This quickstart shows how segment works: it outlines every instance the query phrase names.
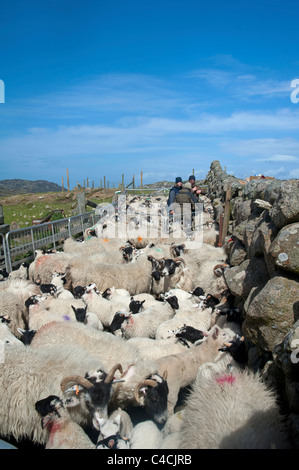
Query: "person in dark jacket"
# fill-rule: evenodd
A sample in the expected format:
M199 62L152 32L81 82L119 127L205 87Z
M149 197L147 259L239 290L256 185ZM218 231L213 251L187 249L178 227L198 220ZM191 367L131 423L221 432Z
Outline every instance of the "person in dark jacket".
M172 207L175 201L176 196L178 193L182 188L182 179L181 177L177 177L175 181L175 185L170 189L167 203L169 214L173 215L173 209Z

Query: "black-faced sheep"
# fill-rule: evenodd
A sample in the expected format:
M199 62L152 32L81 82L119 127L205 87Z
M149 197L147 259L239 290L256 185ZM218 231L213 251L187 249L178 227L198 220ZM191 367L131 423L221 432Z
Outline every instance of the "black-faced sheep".
M35 408L38 414L42 417L41 422L41 426L47 433L45 449L95 449L95 444L90 439L84 431L81 426L72 420L67 409L71 407L78 406L79 400L75 397L67 398L63 400L57 396L51 395L40 400L35 403Z
M72 385L79 385L75 391L66 392L67 396L76 395L80 400L80 405L70 409L71 416L78 424L87 425L98 412L103 416L107 415L107 409L108 403L103 403L102 383L98 388L98 384L87 379L93 380L93 371L105 370L98 359L86 354L85 350L73 345L63 345L59 347L45 346L39 350L24 346L22 350L18 347L11 346L5 348L5 362L0 364L0 435L5 436L12 436L17 440L24 438L30 439L36 443L45 443L46 433L41 428L39 418L34 408L35 402L46 396L53 395L61 396L61 387L63 382L65 391ZM107 388L111 391L115 368L113 368L108 375L110 382L106 382ZM92 408L93 416L89 413ZM106 395L110 400L110 394Z

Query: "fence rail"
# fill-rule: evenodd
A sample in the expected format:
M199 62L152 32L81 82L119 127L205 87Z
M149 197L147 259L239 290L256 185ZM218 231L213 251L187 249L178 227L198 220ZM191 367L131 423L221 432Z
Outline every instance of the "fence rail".
M117 206L119 195L125 195L140 191L143 193L154 194L164 193L169 190L166 188L155 188L140 190L129 188L124 190L115 192L112 203L104 206L100 206L93 211L74 216L21 229L10 231L5 234L0 233L0 269L5 267L7 272L11 272L13 268L19 265L24 261L30 262L35 258L35 249L57 248L63 239L76 236L83 234L86 229L92 227L101 219L105 216L107 210Z
M10 231L5 236L1 234L0 242L2 242L0 254L0 265L4 263L7 271L11 272L15 266L25 260L29 261L34 259L35 249L56 248L63 239L83 234L86 229L94 225L101 218L101 214L97 214L93 211L86 213L55 221L33 226L27 228Z

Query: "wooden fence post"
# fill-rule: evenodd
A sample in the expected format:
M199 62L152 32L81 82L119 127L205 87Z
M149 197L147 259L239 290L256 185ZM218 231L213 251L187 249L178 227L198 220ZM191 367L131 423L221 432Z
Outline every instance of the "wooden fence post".
M143 188L143 173L141 170L141 182L140 187Z
M225 238L227 235L228 228L229 224L230 216L230 211L231 191L231 187L229 186L226 190L226 195L224 207L223 224L221 238L219 241L220 241L222 247Z
M67 175L67 185L68 191L70 191L69 178L69 174L68 169L66 169Z
M64 187L63 176L62 179L62 193L64 191Z
M105 176L103 177L104 181L104 188L106 188L106 180Z
M133 177L132 181L133 185L132 184L134 190L135 188L135 176L133 173Z

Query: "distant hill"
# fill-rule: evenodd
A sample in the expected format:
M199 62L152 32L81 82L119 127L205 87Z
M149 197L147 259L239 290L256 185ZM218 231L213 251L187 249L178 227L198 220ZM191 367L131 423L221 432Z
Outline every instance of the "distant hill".
M55 183L50 182L45 180L38 180L34 181L18 179L12 179L10 180L0 180L0 197L10 196L14 195L23 194L57 192L62 191L62 187ZM63 189L66 190L66 188Z

